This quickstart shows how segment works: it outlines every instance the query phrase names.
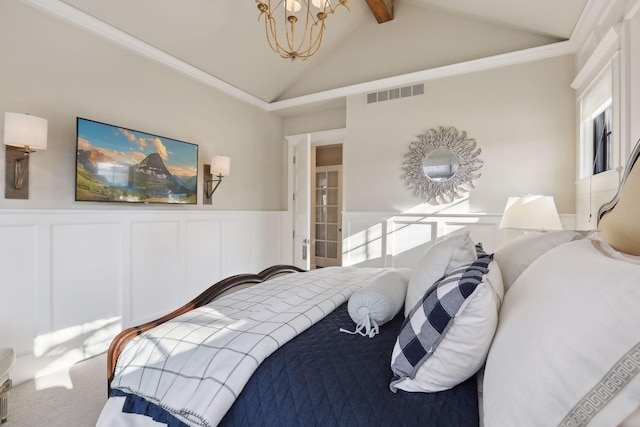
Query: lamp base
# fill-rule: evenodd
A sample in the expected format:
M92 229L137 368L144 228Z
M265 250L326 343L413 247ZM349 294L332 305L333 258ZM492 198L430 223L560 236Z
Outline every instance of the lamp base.
M29 153L23 149L11 146L5 145L5 199L29 199ZM15 179L18 172L21 175Z
M211 176L210 165L206 164L203 167L203 204L206 205L212 205L212 195L213 194L209 195L207 189L208 191L209 186L206 181L211 179Z

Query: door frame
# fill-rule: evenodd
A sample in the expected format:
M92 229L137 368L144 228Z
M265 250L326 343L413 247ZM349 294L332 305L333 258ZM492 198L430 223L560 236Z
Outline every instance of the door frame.
M294 233L295 213L293 197L295 182L293 158L294 148L298 143L309 140L312 147L324 145L343 144L343 154L346 140L346 128L284 136L287 143L287 214L288 222L284 229L283 237L285 244L282 246L289 247L289 262L294 263L295 245ZM310 173L314 174L315 165L308 165ZM344 190L341 196L343 196L342 205L344 210ZM310 211L308 221L311 225ZM344 178L343 180L343 189L344 187ZM342 219L342 212L340 213Z

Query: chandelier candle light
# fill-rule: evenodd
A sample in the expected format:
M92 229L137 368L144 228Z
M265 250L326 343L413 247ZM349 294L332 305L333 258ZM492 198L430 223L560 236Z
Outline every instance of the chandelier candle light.
M338 7L343 6L348 10L346 4L349 0L256 0L257 6L260 12L259 19L264 18L266 37L271 48L283 58L298 59L304 60L316 53L321 45L326 19L329 15L333 14ZM278 25L284 26L284 31L278 32Z

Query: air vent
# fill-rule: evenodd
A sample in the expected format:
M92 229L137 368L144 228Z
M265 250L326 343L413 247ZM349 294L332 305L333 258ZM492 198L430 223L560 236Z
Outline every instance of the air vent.
M386 90L370 93L366 95L367 104L381 102L414 96L423 95L424 93L424 84L416 84L418 85L407 86Z

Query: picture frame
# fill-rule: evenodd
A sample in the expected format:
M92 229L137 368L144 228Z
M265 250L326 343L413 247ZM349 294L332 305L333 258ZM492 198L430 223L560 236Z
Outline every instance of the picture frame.
M75 201L94 202L151 203L182 204L197 204L198 162L198 145L153 134L82 118L77 116Z

